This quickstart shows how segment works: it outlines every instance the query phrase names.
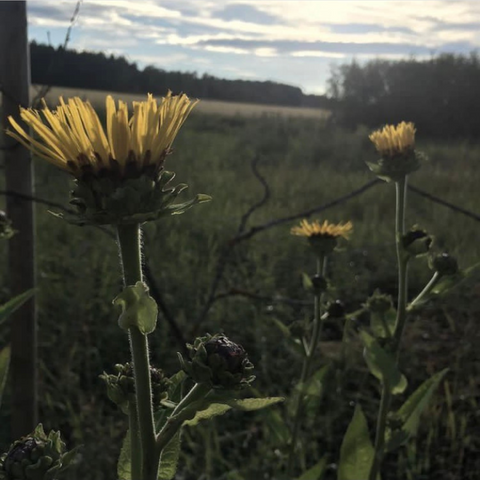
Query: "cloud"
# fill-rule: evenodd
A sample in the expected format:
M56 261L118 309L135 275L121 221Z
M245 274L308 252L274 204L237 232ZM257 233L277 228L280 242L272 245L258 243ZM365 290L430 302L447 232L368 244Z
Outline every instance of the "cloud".
M226 21L238 20L251 23L263 24L270 25L276 23L283 23L282 18L272 14L265 12L250 4L235 3L233 4L227 5L222 9L214 12L213 16Z
M97 50L125 55L128 59L145 64L150 58L154 65L171 70L193 70L233 78L234 72L246 77L288 82L305 88L318 90L318 82L325 84L330 63L349 62L353 57L362 60L373 58L403 58L413 55L417 58L429 57L433 53L449 52L466 53L480 47L480 7L480 2L440 0L420 1L379 0L375 1L353 0L344 1L290 0L184 0L84 0L70 42L71 48ZM52 42L62 43L77 0L32 0L27 3L31 37L44 42L47 31L51 32Z

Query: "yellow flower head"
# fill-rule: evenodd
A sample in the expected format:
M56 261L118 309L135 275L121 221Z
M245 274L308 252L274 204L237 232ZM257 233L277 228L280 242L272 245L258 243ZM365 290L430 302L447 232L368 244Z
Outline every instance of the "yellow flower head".
M291 235L303 236L309 238L309 239L317 237L322 238L330 238L337 239L338 237L342 237L348 240L353 230L353 224L349 221L342 225L341 223L335 224L329 223L326 219L322 224L317 220L311 223L310 223L305 219L301 221L300 226L293 227L291 230Z
M374 144L378 152L384 157L392 157L412 152L414 148L415 140L415 134L416 130L413 123L402 122L396 126L390 125L386 125L383 129L373 132L369 137Z
M122 175L133 170L140 173L150 168L158 172L163 166L164 161L181 126L198 100L192 101L184 94L174 97L170 92L158 102L149 94L146 101L133 102L133 114L129 120L128 105L122 101L118 101L118 109L111 95L106 97L106 133L91 103L77 97L69 99L66 104L60 97L60 106L52 112L43 101L45 107L40 111L30 108L20 108L20 117L39 136L38 140L29 135L13 118L8 118L15 131L6 132L36 154L79 178L87 172L95 175L102 171L114 170Z

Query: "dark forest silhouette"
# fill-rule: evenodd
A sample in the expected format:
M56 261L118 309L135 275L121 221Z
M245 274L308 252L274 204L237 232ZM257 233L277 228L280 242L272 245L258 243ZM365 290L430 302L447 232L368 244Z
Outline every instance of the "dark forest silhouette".
M329 108L329 101L325 96L305 95L300 88L269 81L229 80L217 78L207 74L200 76L195 72L168 71L151 66L147 66L141 71L135 63L127 61L124 57L92 52L81 52L32 42L30 46L32 83L37 84L133 93L144 93L148 92L163 96L169 89L176 93L184 92L193 97L230 101L303 107Z

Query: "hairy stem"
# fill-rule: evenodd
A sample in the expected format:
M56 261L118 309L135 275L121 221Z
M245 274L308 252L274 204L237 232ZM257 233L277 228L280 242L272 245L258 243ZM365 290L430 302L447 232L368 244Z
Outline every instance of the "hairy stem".
M147 337L140 332L137 327L129 327L129 333L130 345L133 362L135 383L138 423L142 456L142 475L141 480L157 480L159 457L155 448L155 429L152 404L152 393L148 345ZM133 285L137 282L143 280L141 261L140 228L136 223L131 225L118 225L117 229L119 246L123 270L123 274L125 286Z
M321 317L322 294L316 292L314 300L314 314L312 334L309 347L305 354L300 380L300 390L297 394L293 426L291 440L290 444L286 470L288 478L293 478L293 472L295 464L296 446L301 423L304 406L305 387L311 372L312 362L319 343L323 323ZM326 256L322 256L317 259L317 274L325 277L326 269Z
M402 242L402 238L405 233L405 217L407 176L396 182L396 206L395 229L397 260L398 276L398 291L397 314L392 346L392 352L398 359L398 353L401 339L405 325L407 316L407 280L408 258L403 249ZM377 420L377 424L374 448L375 453L369 477L369 480L376 480L384 457L385 436L387 416L390 410L392 396L390 386L384 381L382 387L381 402Z
M142 478L142 452L140 443L138 421L138 416L137 411L136 404L132 402L129 405L129 427L130 437L131 459L131 472L132 478Z

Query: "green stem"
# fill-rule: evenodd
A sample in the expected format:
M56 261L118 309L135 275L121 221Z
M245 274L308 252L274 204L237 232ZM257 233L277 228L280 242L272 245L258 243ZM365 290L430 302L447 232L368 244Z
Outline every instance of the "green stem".
M407 313L408 312L414 309L416 305L422 301L431 291L439 281L441 277L440 273L436 271L428 283L425 287L412 302L408 305L407 309Z
M165 448L181 427L183 423L186 419L184 414L191 415L191 412L186 412L186 410L191 404L204 398L211 390L211 386L197 383L182 400L177 406L169 418L156 438L156 450L158 455L160 456L163 449Z
M132 478L137 479L135 478L142 479L142 454L139 435L138 421L138 417L136 405L133 401L129 405L129 427L130 437L131 459L131 474Z
M312 335L309 347L304 359L300 380L300 390L296 399L296 405L293 426L286 471L288 478L293 478L293 472L295 464L296 445L301 423L304 404L305 386L311 372L312 364L319 342L323 323L321 317L321 305L323 295L316 293L314 300L314 314ZM317 275L321 274L325 279L326 269L326 256L317 257Z
M403 249L402 242L402 238L405 233L405 215L407 183L407 176L396 182L396 202L395 231L398 275L398 291L397 314L392 345L392 353L398 358L399 347L407 316L407 280L408 258ZM372 466L368 480L376 480L384 457L384 450L386 426L386 421L392 399L391 390L388 384L383 383L380 407L377 420L377 426L375 440L375 453Z
M137 327L129 327L130 347L133 361L138 419L142 456L142 480L157 480L159 457L155 448L155 428L152 404L152 393L148 345L147 337L140 332ZM143 280L141 261L140 227L136 224L130 225L117 225L119 247L123 269L123 273L125 286L133 285L137 282Z

